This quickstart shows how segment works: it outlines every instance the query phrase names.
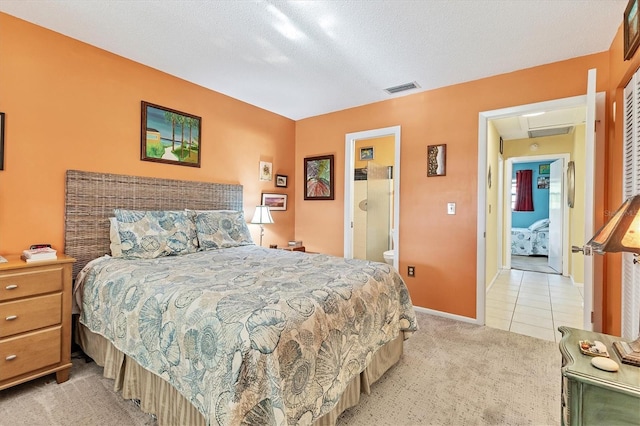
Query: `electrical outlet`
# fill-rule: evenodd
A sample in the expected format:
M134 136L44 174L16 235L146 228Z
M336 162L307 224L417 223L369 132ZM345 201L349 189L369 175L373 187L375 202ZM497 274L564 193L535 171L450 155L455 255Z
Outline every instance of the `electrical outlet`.
M413 277L415 277L415 267L413 266L408 266L408 276Z

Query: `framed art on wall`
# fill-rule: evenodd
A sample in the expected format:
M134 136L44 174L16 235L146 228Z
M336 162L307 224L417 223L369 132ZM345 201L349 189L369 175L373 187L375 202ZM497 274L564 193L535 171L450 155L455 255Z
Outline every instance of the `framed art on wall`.
M629 0L624 13L623 25L624 23L624 61L628 60L632 58L640 43L640 26L638 14L638 0Z
M441 145L429 145L427 148L427 155L428 159L427 170L427 177L440 176L446 176L446 144Z
M201 118L197 116L146 102L142 100L141 127L141 160L194 167L200 167L201 151Z
M326 156L309 157L304 159L304 174L305 178L304 195L304 200L334 200L334 155L324 155Z
M282 175L276 174L275 186L277 187L281 187L286 188L287 186L287 182L288 178L286 175Z
M373 160L374 158L374 147L362 147L364 148L360 148L360 152L359 159L362 161L366 161Z
M260 180L263 181L270 181L274 178L273 177L272 171L273 167L271 162L261 161L260 162Z
M262 196L261 205L267 205L271 211L286 211L287 207L287 198L288 198L287 194L267 193L263 193Z

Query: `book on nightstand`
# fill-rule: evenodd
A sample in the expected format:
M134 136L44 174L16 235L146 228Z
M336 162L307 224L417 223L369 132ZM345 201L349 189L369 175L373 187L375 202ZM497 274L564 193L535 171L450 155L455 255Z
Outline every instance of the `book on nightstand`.
M613 344L614 348L618 354L622 362L631 365L640 366L640 343L637 341L628 343L623 341L614 341Z
M49 247L43 247L41 248L31 249L23 251L21 258L27 262L27 263L48 260L53 260L57 259L57 251Z

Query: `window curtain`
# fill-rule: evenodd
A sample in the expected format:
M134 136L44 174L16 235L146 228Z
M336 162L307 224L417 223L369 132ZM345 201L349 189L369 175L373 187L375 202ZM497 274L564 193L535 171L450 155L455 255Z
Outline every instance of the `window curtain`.
M514 211L534 211L532 193L532 170L521 170L516 172L516 198Z

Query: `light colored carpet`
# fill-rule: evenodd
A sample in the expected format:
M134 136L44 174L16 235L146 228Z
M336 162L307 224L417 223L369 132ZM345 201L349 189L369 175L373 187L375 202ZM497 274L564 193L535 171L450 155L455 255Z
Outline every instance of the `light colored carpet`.
M338 421L338 426L407 425L557 425L560 421L560 378L561 356L555 343L504 331L434 316L418 312L420 330L405 342L405 352L400 362L386 373L372 388L372 395L363 395L360 404L344 413ZM113 381L101 377L101 369L93 363L86 364L81 360L74 360L70 381L58 385L51 378L38 380L0 392L0 425L154 425L152 418L140 412L132 402L124 400L112 391Z
M528 271L548 273L555 274L559 274L559 272L548 266L548 256L531 256L511 255L511 265L512 269Z

